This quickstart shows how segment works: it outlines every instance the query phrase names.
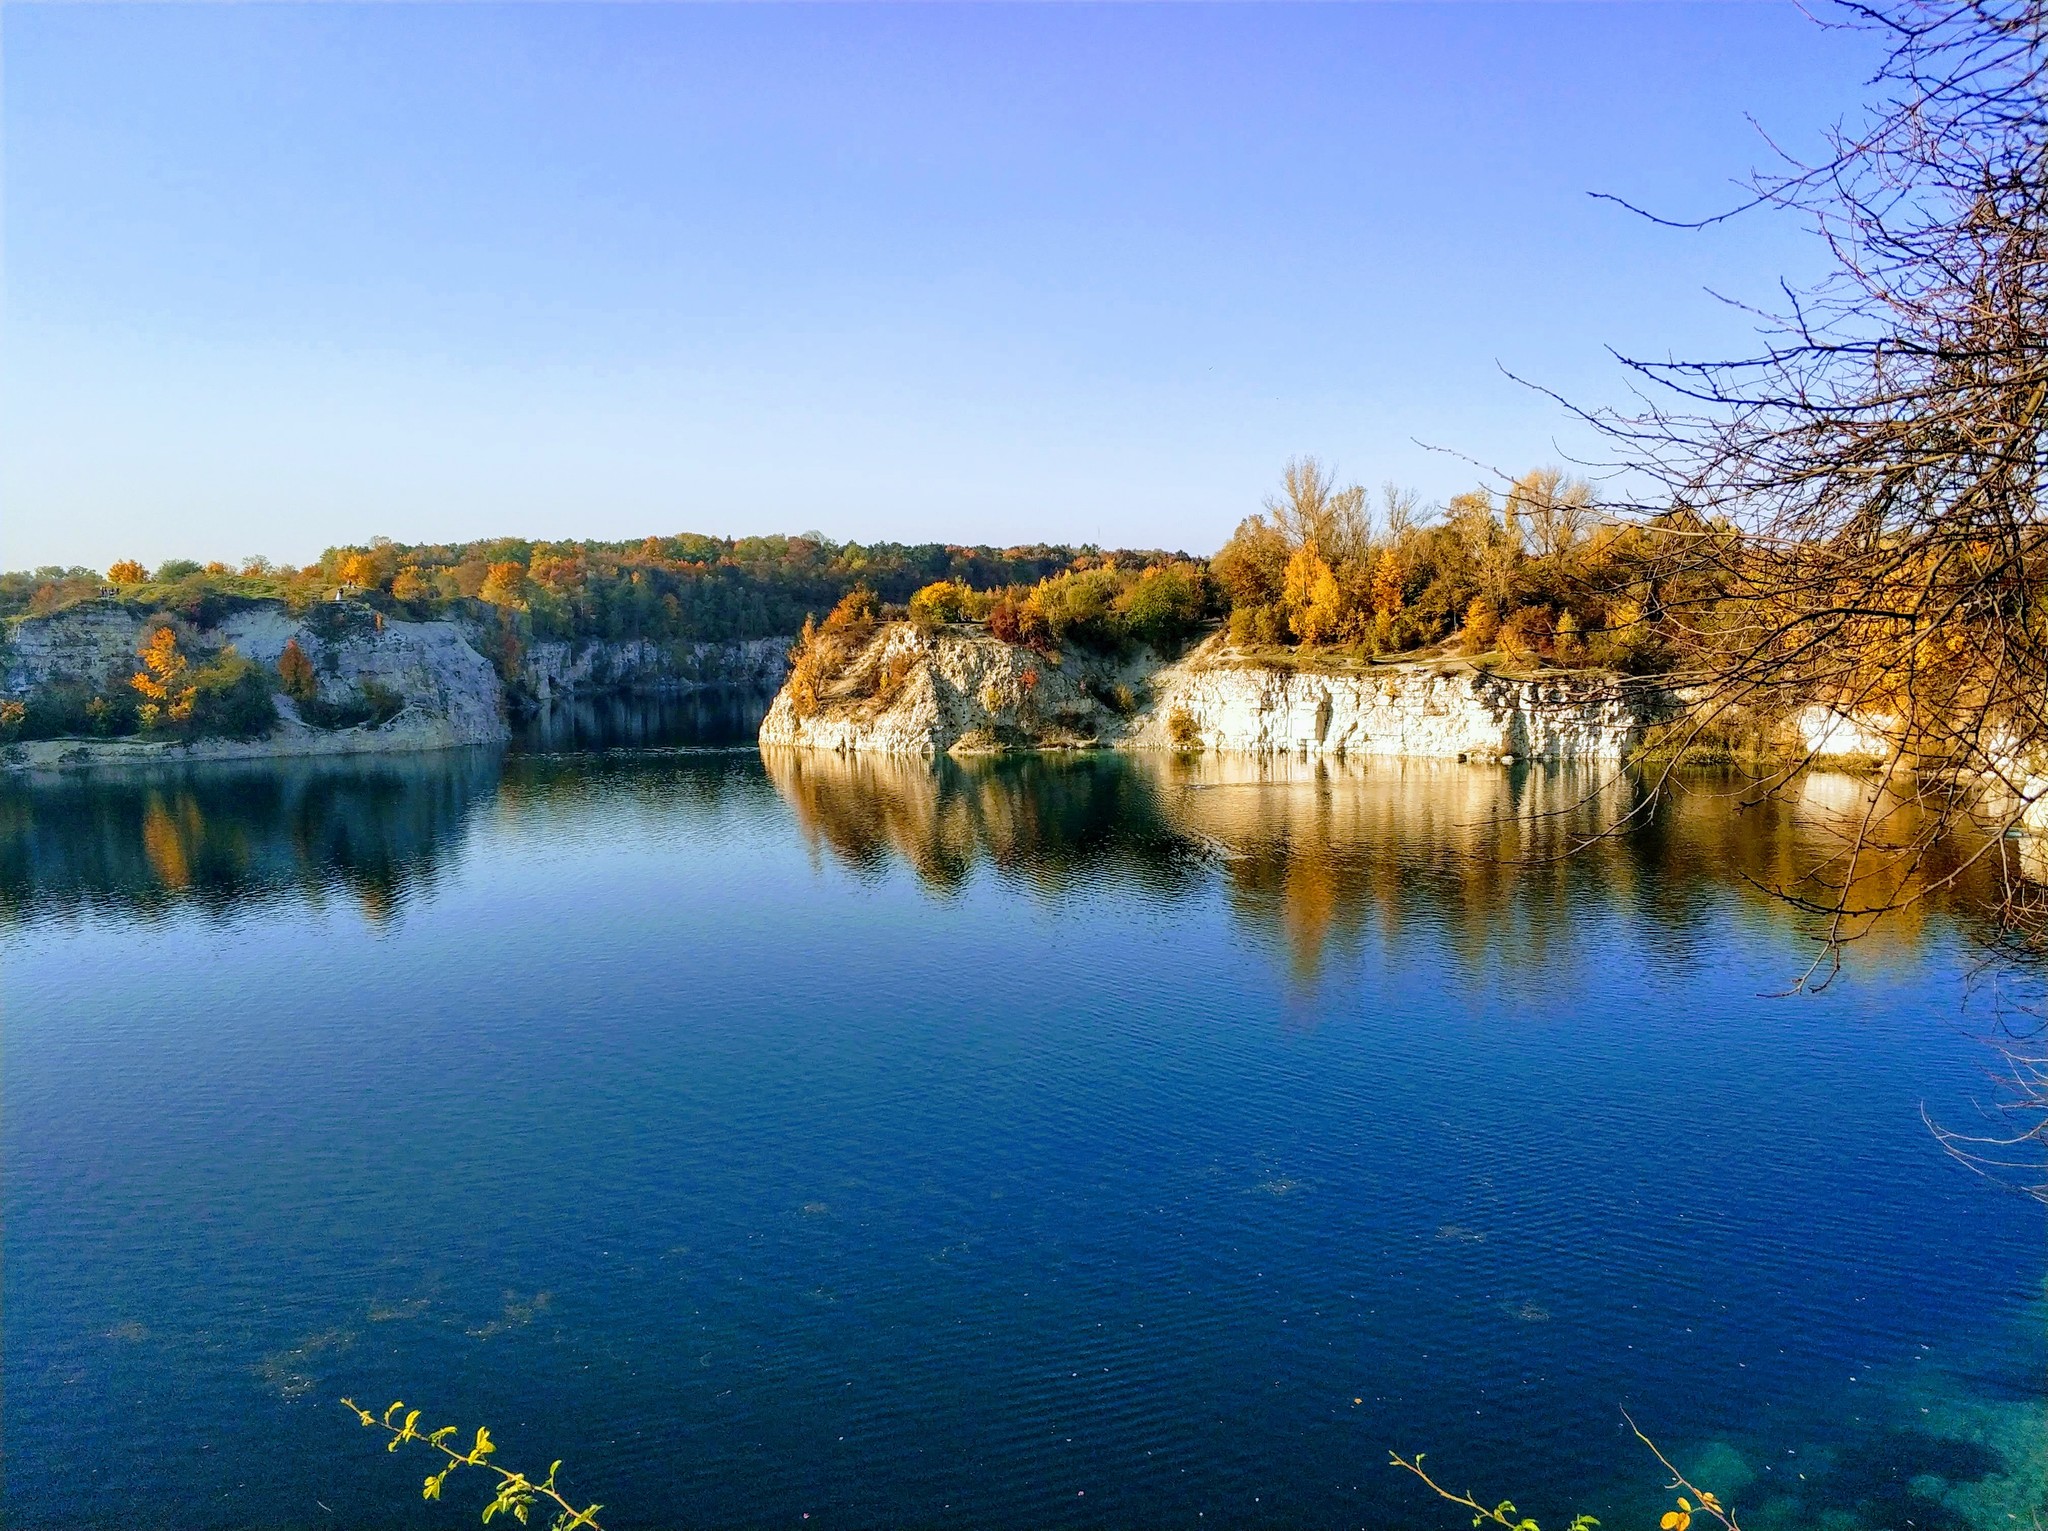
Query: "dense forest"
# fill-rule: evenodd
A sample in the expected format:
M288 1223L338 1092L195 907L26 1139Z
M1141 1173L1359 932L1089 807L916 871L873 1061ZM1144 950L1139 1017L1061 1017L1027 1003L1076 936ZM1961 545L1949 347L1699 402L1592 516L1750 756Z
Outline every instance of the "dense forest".
M1551 469L1528 473L1500 491L1481 487L1430 509L1390 486L1375 502L1310 458L1288 464L1281 489L1208 561L1158 550L835 543L818 536L713 537L690 534L628 542L495 540L415 546L386 540L329 550L305 568L170 561L152 571L125 560L105 571L51 568L0 575L0 617L38 616L102 597L203 625L238 601L273 597L299 608L341 593L397 617L486 619L519 643L542 639L730 640L796 634L850 598L861 615L979 623L1014 643L1172 647L1213 622L1244 647L1396 655L1445 644L1526 663L1599 664L1635 671L1662 669L1674 659L1673 601L1699 598L1661 575L1652 551L1670 540L1605 516L1588 487Z
M1498 491L1481 486L1435 508L1390 485L1375 504L1360 485L1341 486L1319 461L1304 458L1288 464L1281 489L1206 562L1155 554L1083 556L1033 582L984 585L953 575L913 592L902 613L923 624L976 622L1007 641L1050 649L1071 643L1106 652L1143 645L1168 654L1210 624L1224 629L1233 645L1266 664L1456 655L1522 667L1598 667L1638 674L1670 671L1711 635L1727 578L1704 573L1699 550L1730 535L1681 512L1631 520L1603 510L1588 485L1549 468L1529 472ZM850 639L888 613L874 591L856 588L822 625L806 626L803 647L827 669L851 652Z
M818 536L768 536L731 539L687 534L625 542L545 542L506 538L460 544L410 545L379 539L366 546L332 548L303 568L275 566L260 557L237 566L172 559L152 571L125 559L105 571L55 567L0 575L0 618L45 614L106 595L139 608L203 623L238 600L273 597L299 607L341 592L403 619L465 614L508 619L530 638L727 640L791 635L858 586L899 607L922 586L951 579L979 589L1024 582L1102 563L1133 567L1170 560L1166 554L1049 546L1016 547L835 543Z
M305 720L330 727L392 715L399 703L384 693L337 702L322 696L295 647L276 670L210 647L204 633L241 603L278 599L315 621L345 615L458 620L517 692L528 646L549 639L678 642L798 637L796 683L820 682L848 660L878 621L905 616L921 625L978 624L1001 640L1032 647L1173 653L1204 632L1220 630L1258 662L1277 665L1447 654L1520 667L1602 667L1644 674L1673 668L1711 625L1722 584L1687 576L1669 551L1723 535L1681 516L1625 519L1604 512L1587 485L1548 468L1426 508L1391 486L1374 501L1311 458L1288 463L1280 489L1208 560L1158 550L834 543L817 535L723 539L691 534L623 542L494 540L444 545L371 544L330 549L306 567L169 561L152 570L126 559L106 570L50 568L0 575L0 617L11 623L90 602L114 602L143 619L148 634L131 679L46 686L36 695L0 701L0 738L144 732L249 734L269 728L273 692L291 696Z

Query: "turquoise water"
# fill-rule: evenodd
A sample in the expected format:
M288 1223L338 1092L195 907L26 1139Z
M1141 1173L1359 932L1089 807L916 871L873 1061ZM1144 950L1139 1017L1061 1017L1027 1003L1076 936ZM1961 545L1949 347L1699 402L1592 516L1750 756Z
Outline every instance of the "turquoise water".
M2043 1213L1945 1157L1921 1116L1969 1127L1993 1097L1992 1003L1965 932L1939 912L1877 932L1823 994L1774 998L1812 956L1795 921L1753 886L1819 844L1799 813L1737 810L1707 783L1628 839L1558 862L1586 781L1482 767L1255 767L1089 758L932 769L713 749L574 754L665 734L605 718L528 739L534 753L74 779L0 788L0 908L5 954L4 1515L12 1527L474 1525L476 1484L421 1502L425 1457L389 1456L335 1402L408 1400L437 1422L489 1425L508 1463L547 1468L616 1526L1464 1526L1386 1459L1395 1448L1553 1525L1587 1509L1614 1527L1656 1524L1663 1480L1620 1423L1622 1409L1734 1504L1746 1526L2008 1527L2040 1501L2044 1433Z

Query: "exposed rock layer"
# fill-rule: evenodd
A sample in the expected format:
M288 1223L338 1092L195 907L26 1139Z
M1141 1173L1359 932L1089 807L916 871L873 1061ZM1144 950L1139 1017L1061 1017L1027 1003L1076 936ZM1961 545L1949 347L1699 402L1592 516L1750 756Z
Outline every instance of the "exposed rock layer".
M774 637L724 642L656 642L649 640L590 641L542 640L529 645L521 661L518 678L528 695L542 705L562 697L614 690L677 692L717 686L769 692L781 686L788 672L789 638Z
M305 723L289 699L278 697L278 724L266 738L246 740L65 739L30 741L7 746L0 760L17 770L128 760L245 758L261 756L350 754L498 743L508 736L497 673L453 623L382 620L367 608L327 605L296 618L279 602L240 605L209 626L180 625L182 638L197 651L232 647L246 658L272 665L293 640L313 663L320 696L339 703L361 696L366 685L382 687L404 703L398 714L383 725L320 730ZM96 690L118 689L137 669L137 651L147 633L165 620L112 602L98 602L15 623L0 662L0 695L23 697L42 687L74 681Z
M1048 657L966 628L927 632L900 622L881 627L807 711L789 686L778 696L760 732L762 744L898 754L970 753L1007 747L1201 748L1218 752L1613 761L1626 753L1658 711L1656 691L1612 676L1561 675L1517 680L1457 663L1369 666L1343 672L1290 671L1256 666L1213 639L1175 663L1104 659L1072 652Z
M309 726L288 698L278 697L279 724L267 737L251 740L72 739L29 741L6 747L5 764L30 768L120 760L248 758L275 755L345 754L497 743L507 738L507 692L494 665L480 651L492 634L448 621L412 622L385 618L359 603L324 603L297 617L276 601L243 602L205 626L172 619L186 647L197 656L231 646L244 656L272 666L293 640L314 664L322 700L339 703L361 696L366 683L398 695L405 707L387 724L328 730ZM728 642L544 641L530 644L519 658L515 690L522 699L540 704L606 691L683 692L715 687L771 692L787 675L789 639L771 638ZM167 620L109 599L15 623L0 650L0 697L24 698L42 687L72 682L100 692L121 689L137 669L137 651L147 632Z

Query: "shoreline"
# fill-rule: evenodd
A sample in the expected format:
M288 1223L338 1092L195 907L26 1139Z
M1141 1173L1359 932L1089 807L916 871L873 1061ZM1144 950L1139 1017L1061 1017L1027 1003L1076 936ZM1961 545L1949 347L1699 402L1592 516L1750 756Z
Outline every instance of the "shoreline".
M12 775L55 774L98 769L415 753L472 748L501 748L508 740L464 738L444 720L417 719L409 724L404 714L377 729L364 724L327 733L302 726L251 739L150 740L138 738L61 738L15 742L0 748L0 770Z

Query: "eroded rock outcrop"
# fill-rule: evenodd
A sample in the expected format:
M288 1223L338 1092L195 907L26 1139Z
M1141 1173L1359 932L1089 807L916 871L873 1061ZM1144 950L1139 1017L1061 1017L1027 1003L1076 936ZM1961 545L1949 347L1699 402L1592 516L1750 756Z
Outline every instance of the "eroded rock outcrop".
M907 622L884 623L821 688L810 705L797 684L784 685L761 727L761 743L845 751L899 754L973 753L1020 747L1070 748L1115 741L1124 731L1124 708L1134 713L1147 666L1128 667L1075 654L1049 656L996 639L976 629L948 628L929 632Z
M780 687L788 674L789 637L717 642L657 642L650 640L539 640L527 646L516 677L532 700L544 705L564 697L611 691L678 692L714 687L731 687L765 694Z
M1118 660L1073 652L1045 655L964 627L924 631L906 622L883 625L814 698L785 686L760 730L762 744L898 754L972 753L1005 748L1117 747L1208 750L1225 753L1473 759L1618 760L1638 742L1662 702L1656 690L1616 676L1569 673L1518 679L1455 662L1284 669L1258 666L1214 638L1172 664L1140 658Z
M244 758L278 755L350 754L498 743L508 738L501 685L493 667L451 622L400 622L348 603L324 603L298 616L274 600L239 604L203 625L102 600L14 624L0 659L0 696L25 699L47 687L75 685L96 693L117 692L137 668L137 651L148 632L169 621L194 652L231 647L248 659L273 666L291 641L311 660L321 701L343 706L380 691L398 699L398 712L381 723L329 729L311 726L287 697L277 697L278 723L265 738L168 741L135 738L30 740L7 745L0 761L19 770L123 760Z
M1147 710L1133 721L1127 740L1137 746L1172 747L1188 743L1223 752L1459 759L1618 760L1631 750L1657 712L1655 692L1614 675L1561 672L1529 678L1509 677L1458 661L1376 665L1344 672L1286 671L1251 667L1214 642L1153 676Z

